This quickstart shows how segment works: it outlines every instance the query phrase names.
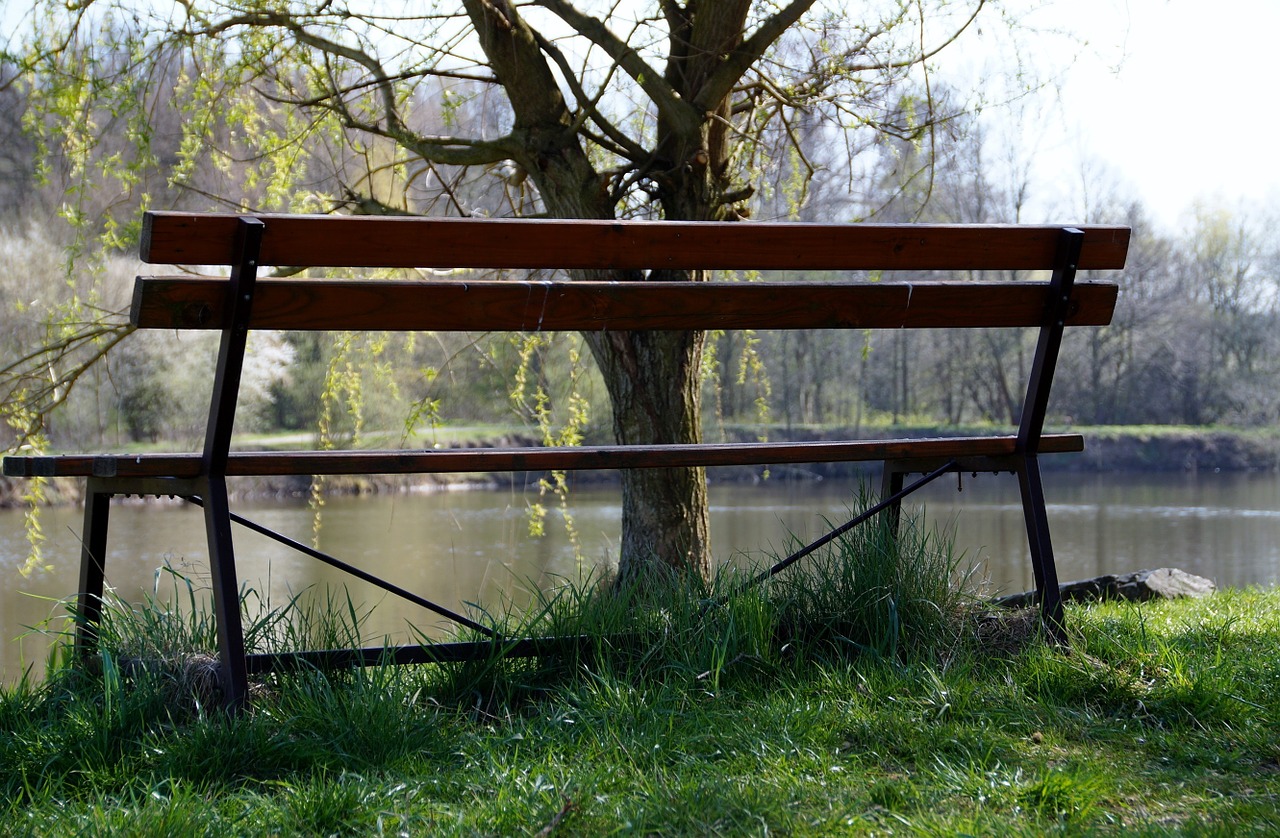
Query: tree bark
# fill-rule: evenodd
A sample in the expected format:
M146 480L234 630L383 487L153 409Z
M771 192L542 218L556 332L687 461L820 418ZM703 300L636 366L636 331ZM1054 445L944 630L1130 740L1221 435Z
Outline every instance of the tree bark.
M594 356L602 372L613 406L613 432L619 444L688 443L701 441L700 367L704 340L703 332L612 332L586 335ZM700 468L628 469L622 473L622 524L618 574L618 584L630 584L645 577L655 567L669 568L681 574L707 576L710 571L710 537L705 469Z

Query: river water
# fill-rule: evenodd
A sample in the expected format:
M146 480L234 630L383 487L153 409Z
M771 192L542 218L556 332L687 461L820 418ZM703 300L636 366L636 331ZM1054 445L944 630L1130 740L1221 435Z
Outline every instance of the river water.
M615 559L620 508L616 488L578 488L571 494L570 511L578 542L576 552L552 501L544 538L530 538L527 511L538 495L515 490L453 491L329 499L322 514L320 548L450 608L465 609L470 602L497 609L505 602L526 603L532 586L545 587L598 570L596 561ZM1228 473L1156 474L1050 474L1045 477L1050 522L1061 580L1171 565L1213 579L1221 588L1275 584L1280 577L1280 475ZM717 560L759 564L784 553L797 539L813 539L825 533L824 522L843 523L859 487L846 481L791 482L773 479L759 484L713 484L711 491L713 541ZM80 512L74 508L44 509L45 555L54 568L24 578L17 572L27 555L21 512L0 509L0 671L8 682L30 665L38 674L48 650L48 636L28 629L61 612L56 601L73 593L77 583ZM964 476L962 490L950 476L923 490L914 508L928 523L953 531L956 545L997 591L1019 591L1033 588L1016 480L1009 476ZM156 572L168 565L203 587L208 580L202 513L176 502L133 502L114 505L107 571L109 584L122 596L137 602L161 580L160 598L172 595L171 575ZM341 600L376 606L364 628L375 644L384 634L401 641L415 628L438 635L444 626L436 617L252 533L237 530L236 545L241 582L282 605L293 593L334 591ZM234 510L306 543L312 540L313 517L303 502L233 502Z

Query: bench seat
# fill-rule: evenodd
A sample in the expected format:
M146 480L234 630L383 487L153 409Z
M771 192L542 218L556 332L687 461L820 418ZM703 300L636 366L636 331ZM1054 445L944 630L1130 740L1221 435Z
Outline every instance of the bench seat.
M464 473L709 466L773 465L847 461L852 462L908 459L998 457L1016 455L1016 435L910 439L660 445L340 451L229 452L225 475L230 476ZM201 454L141 454L133 455L79 455L11 456L4 459L4 475L12 477L159 477L194 478L200 475ZM1083 451L1085 442L1080 434L1048 434L1039 438L1042 453L1071 453Z

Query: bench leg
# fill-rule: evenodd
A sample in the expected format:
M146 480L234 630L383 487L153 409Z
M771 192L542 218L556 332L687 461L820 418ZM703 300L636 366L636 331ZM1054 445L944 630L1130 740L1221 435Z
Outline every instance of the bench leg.
M904 484L905 473L897 469L895 463L890 461L883 462L881 493L881 500L888 498L902 491ZM896 538L900 531L901 502L897 501L890 505L884 512L890 533Z
M209 477L203 493L203 505L208 541L214 607L217 627L224 694L228 710L237 712L245 707L248 695L247 670L237 576L235 566L230 514L225 477Z
M1066 643L1065 623L1055 562L1048 524L1043 487L1036 455L1027 455L1018 469L1018 473L1033 570L1043 622L1051 638L1062 645Z
M76 630L75 649L77 657L83 662L97 652L105 583L105 566L109 520L111 492L107 491L103 481L90 476L87 480L82 532L80 574L76 606Z

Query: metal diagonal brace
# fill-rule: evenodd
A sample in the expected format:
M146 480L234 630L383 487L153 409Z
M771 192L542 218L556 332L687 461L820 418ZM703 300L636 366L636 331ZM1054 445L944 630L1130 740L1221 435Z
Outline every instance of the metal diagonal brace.
M732 593L739 593L774 576L801 559L806 557L879 513L899 504L901 500L955 468L958 462L953 459L892 495L882 500L844 524L834 529L825 535L776 563L771 567L746 582ZM731 594L718 599L716 604L724 604Z
M498 635L493 630L462 615L334 557L231 511L229 515L231 521L264 536L362 580L492 639L497 639ZM184 499L202 508L205 502L198 496L189 496Z

